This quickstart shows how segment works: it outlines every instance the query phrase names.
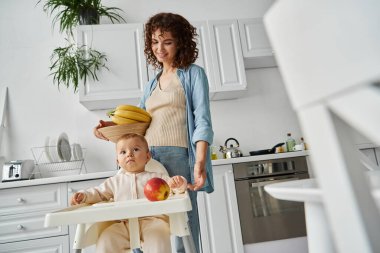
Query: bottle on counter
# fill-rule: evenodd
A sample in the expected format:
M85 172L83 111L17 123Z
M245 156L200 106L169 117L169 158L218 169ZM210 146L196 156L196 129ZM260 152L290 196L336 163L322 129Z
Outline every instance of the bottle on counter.
M211 160L217 160L218 158L216 151L217 153L217 147L215 146L211 146Z
M301 136L300 141L301 146L302 144L303 150L307 150L308 148L307 149L307 144L304 142L304 138L302 137Z
M289 152L294 151L294 147L296 144L295 140L292 138L291 133L287 133L287 138L285 143L286 145L286 151Z

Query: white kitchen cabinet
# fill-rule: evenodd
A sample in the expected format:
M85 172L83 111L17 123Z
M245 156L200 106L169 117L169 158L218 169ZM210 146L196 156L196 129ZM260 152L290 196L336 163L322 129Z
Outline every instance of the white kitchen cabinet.
M244 67L242 50L241 45L237 20L208 20L208 24L210 39L212 64L214 75L213 74L215 89L214 88L215 93L212 97L213 100L237 98L241 96L246 92L247 86L246 76Z
M197 22L192 22L192 25L196 27L198 36L197 43L198 53L198 57L195 63L196 64L204 68L206 74L208 79L209 85L210 98L212 98L216 91L216 87L215 83L213 65L211 54L212 54L211 49L209 31L207 21L199 21Z
M32 253L49 252L60 253L75 252L72 248L72 242L75 236L75 226L66 226L44 227L45 217L46 213L53 212L68 207L72 194L79 190L98 185L106 179L102 178L83 181L54 183L30 186L0 189L0 253L10 252L15 253L28 252ZM95 252L95 246L84 249L82 252L87 253Z
M273 67L277 66L274 55L274 52L272 48L268 37L263 23L262 18L251 18L247 19L238 19L243 55L244 59L245 69L254 68Z
M247 88L246 76L244 66L240 40L239 35L237 20L219 20L205 21L194 21L190 23L197 28L198 39L197 37L198 58L195 63L196 64L204 68L209 84L210 100L230 99L237 98L244 94ZM150 70L150 78L153 78L154 72Z
M0 189L0 252L10 252L7 247L14 248L15 252L21 252L25 241L31 242L36 239L55 236L68 236L68 226L60 226L45 228L44 223L45 213L66 207L67 200L66 187L65 183L59 184L53 184L5 189ZM48 246L42 243L38 245L41 249ZM37 250L32 252L42 252ZM61 245L61 241L57 244Z
M51 210L65 208L67 200L66 189L66 184L62 183L63 184L52 184L35 186L3 189L0 190L0 217L4 217L8 215L23 214L27 212L37 212L47 210Z
M232 164L225 165L213 166L214 184L215 189L213 193L209 194L201 192L198 195L198 205L201 233L202 249L203 253L244 253L240 224L233 172Z
M79 89L79 98L81 103L90 110L106 109L113 108L121 104L137 104L142 94L144 85L148 82L148 74L146 62L144 54L143 24L138 23L134 24L113 24L99 25L79 26L78 31L78 45L86 45L105 54L107 59L106 64L109 70L102 68L98 74L99 81L92 80L91 78L87 79L87 83L81 83Z
M78 45L86 45L105 54L107 58L106 64L109 70L101 69L98 74L99 82L88 78L87 83L81 83L79 89L79 101L90 110L110 109L120 104L137 104L142 96L144 87L148 80L155 76L154 71L147 65L144 53L143 24L138 23L134 24L114 24L87 26L78 26ZM210 98L214 100L238 98L244 94L247 88L247 84L237 20L214 20L193 22L199 35L198 40L199 57L195 63L203 67L207 75L209 82Z
M56 237L53 237L41 239L32 240L2 244L0 244L0 253L57 253L65 253L69 252L69 245L67 236L60 236Z
M0 248L3 248L3 243L35 239L54 236L67 235L68 231L68 226L60 226L45 228L44 225L45 216L46 212L54 211L56 209L47 211L39 212L30 212L26 209L24 214L9 215L0 217Z
M91 180L68 183L68 206L70 206L70 202L72 195L80 190L86 189L95 186L100 185L106 179L99 179L95 180ZM69 234L70 252L73 253L76 251L73 248L73 242L75 238L76 229L76 225L70 225L69 228ZM81 250L82 253L92 253L96 252L96 247L97 246L93 245L91 246Z

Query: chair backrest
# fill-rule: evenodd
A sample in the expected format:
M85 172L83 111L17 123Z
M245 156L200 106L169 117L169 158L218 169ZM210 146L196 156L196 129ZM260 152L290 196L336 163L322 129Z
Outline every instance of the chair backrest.
M168 175L168 173L166 169L161 163L156 160L152 158L146 165L146 171L153 172L157 172Z
M156 172L161 173L167 175L168 175L168 173L166 169L161 163L156 160L152 158L146 165L145 170L151 172ZM117 172L120 173L120 170Z

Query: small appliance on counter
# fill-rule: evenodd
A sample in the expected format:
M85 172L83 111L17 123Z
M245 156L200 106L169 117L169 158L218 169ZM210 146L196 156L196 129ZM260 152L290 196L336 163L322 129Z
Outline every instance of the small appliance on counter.
M242 151L239 148L239 142L234 138L228 138L225 142L225 146L220 146L220 150L223 154L224 158L233 158L242 157L243 155ZM235 147L232 143L228 147L228 142L230 141L234 141L236 145Z
M34 160L17 160L13 161L5 162L3 166L2 181L3 182L22 180L24 180L29 179L34 167Z

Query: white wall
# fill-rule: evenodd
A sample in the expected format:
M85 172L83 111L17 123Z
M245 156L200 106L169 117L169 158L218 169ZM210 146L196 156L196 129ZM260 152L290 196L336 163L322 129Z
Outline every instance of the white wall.
M37 1L25 0L0 0L0 87L9 86L9 97L7 127L1 144L0 155L5 155L7 160L20 159L33 159L31 148L43 146L46 136L57 137L62 132L67 132L71 142L77 142L87 148L86 159L87 168L91 171L99 171L115 169L114 144L96 139L91 131L100 119L106 119L104 111L89 111L78 102L78 95L73 93L73 89L62 87L58 90L49 75L50 55L53 49L63 44L63 36L52 30L51 19L42 10L42 4L36 5ZM291 107L277 68L247 70L248 93L240 99L227 101L216 101L211 103L212 116L215 134L215 145L221 145L230 136L238 139L245 154L252 150L268 148L285 139L286 133L291 131L298 139L301 134L296 116ZM176 0L154 1L143 0L135 1L104 1L104 5L117 6L125 10L126 22L145 22L148 16L159 11L170 11L179 13L191 20L258 17L263 15L273 0L202 0L182 1Z

